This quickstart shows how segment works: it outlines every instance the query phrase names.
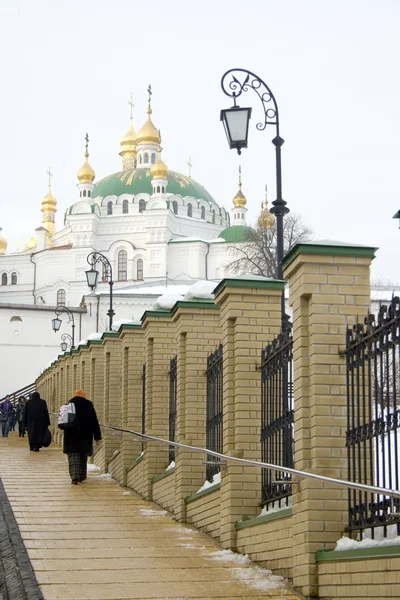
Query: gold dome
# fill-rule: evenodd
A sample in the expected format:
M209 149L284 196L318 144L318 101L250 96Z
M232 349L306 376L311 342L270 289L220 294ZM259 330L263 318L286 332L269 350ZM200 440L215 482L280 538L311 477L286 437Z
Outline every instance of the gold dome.
M157 130L152 121L150 117L151 109L147 110L148 115L148 119L139 131L137 135L137 144L146 144L159 145L161 142L161 136L159 130Z
M42 200L42 212L56 212L57 201L55 198L52 194L49 185L49 190L48 192Z
M124 136L121 139L120 143L121 147L132 146L136 146L136 134L133 127L131 122L128 130Z
M28 240L24 248L24 250L29 250L37 246L37 241L36 236L34 236Z
M7 249L7 241L0 235L0 254L5 254ZM0 234L1 234L2 229L0 227Z
M161 156L161 149L159 149L158 152L158 157L157 161L153 164L150 170L150 174L151 174L153 178L164 179L166 179L169 171L167 165L162 161Z
M92 183L95 178L95 172L88 162L89 153L88 152L88 147L89 139L87 133L85 137L86 143L86 148L84 156L85 156L85 162L79 170L77 174L78 179L80 183Z
M237 193L233 199L233 203L235 207L239 207L244 208L247 203L247 199L246 198L242 192L241 187L242 189L241 172L241 168L239 165L239 181L238 183L239 189Z
M258 219L258 226L264 229L269 229L275 226L275 217L270 212L268 207L267 190L267 185L265 185L265 201L261 205L261 213Z

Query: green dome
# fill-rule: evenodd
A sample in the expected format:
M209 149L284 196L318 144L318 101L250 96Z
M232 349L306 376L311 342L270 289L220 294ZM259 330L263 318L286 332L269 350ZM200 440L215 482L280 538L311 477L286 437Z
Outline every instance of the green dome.
M227 242L235 243L236 242L247 242L255 239L256 235L256 231L252 228L248 226L243 226L235 225L227 228L220 233L218 237L223 239Z
M135 169L130 169L110 175L101 180L96 184L91 197L114 195L147 193L152 195L153 191L151 183L153 177L150 173L150 169L144 168L139 168ZM169 170L168 179L167 193L176 194L183 196L191 196L199 200L202 199L214 204L216 203L212 196L198 183L192 179L179 173Z

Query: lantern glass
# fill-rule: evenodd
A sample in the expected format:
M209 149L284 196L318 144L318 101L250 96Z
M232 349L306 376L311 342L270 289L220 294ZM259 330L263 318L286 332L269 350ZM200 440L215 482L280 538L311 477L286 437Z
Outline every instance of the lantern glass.
M248 128L252 109L250 108L232 107L234 108L222 110L220 119L223 123L230 148L239 150L242 148L247 148L248 142Z
M67 349L67 344L66 342L62 342L61 345L61 349L64 353Z
M62 320L57 317L56 318L52 320L52 327L54 332L60 331L59 330L62 324Z
M97 285L97 282L99 274L97 270L95 270L93 266L90 270L86 271L86 275L88 286L91 288L92 292Z

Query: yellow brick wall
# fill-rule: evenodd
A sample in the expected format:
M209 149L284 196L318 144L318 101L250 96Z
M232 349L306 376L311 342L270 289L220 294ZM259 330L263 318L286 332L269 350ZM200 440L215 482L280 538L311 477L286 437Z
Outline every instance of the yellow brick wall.
M292 517L291 516L237 530L237 551L242 554L248 554L249 558L261 566L271 570L276 574L280 575L286 578L290 578L292 574L292 549L293 545L292 530Z
M127 486L136 492L144 498L145 490L146 486L145 485L143 465L143 459L137 463L128 471L127 476Z
M218 489L204 496L202 496L192 501L187 504L187 522L208 534L214 539L219 542L220 540L220 490Z
M175 494L175 473L171 473L171 474L164 478L154 483L153 484L152 496L154 501L165 509L174 514Z
M117 481L121 484L123 484L124 475L123 472L123 458L122 453L118 450L118 454L112 457L108 465L108 471L111 476Z
M360 560L328 562L318 563L319 595L320 600L346 600L355 599L392 600L400 598L400 556L390 558L367 558Z

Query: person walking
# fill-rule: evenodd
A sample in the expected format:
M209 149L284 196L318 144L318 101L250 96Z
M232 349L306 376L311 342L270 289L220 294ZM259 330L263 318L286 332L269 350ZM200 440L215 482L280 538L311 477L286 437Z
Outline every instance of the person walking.
M33 392L30 398L26 403L25 407L24 422L24 428L28 430L28 434L30 449L31 451L38 452L42 446L45 433L50 424L50 420L46 401L40 397L39 392Z
M2 437L8 437L9 432L11 424L12 417L14 412L14 409L10 399L10 395L7 395L4 401L0 405L0 420L2 428Z
M102 437L99 424L94 406L92 402L86 398L85 392L78 388L75 392L74 397L69 401L75 405L77 425L64 430L63 448L63 452L68 455L69 471L71 478L71 483L75 485L83 481L87 478L87 457L93 455L93 438L98 445Z
M16 419L18 423L19 437L24 437L25 434L24 421L26 402L26 398L23 396L21 396L18 401L17 407L16 410Z

